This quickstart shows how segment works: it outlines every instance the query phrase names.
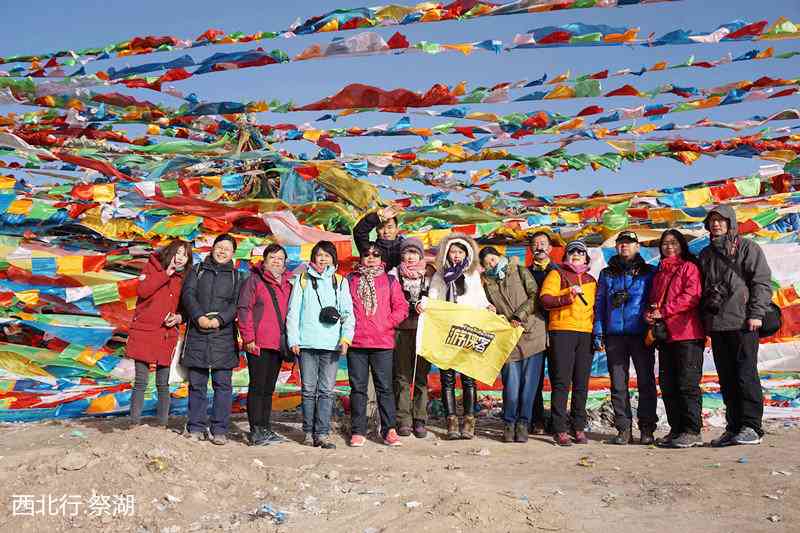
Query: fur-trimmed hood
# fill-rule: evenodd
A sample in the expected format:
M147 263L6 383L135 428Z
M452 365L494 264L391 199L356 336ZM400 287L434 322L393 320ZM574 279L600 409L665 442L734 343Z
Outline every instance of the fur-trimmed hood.
M444 272L446 269L446 258L450 245L457 242L463 244L467 249L467 255L468 265L464 272L466 274L472 274L478 271L478 246L474 239L462 233L452 233L440 241L435 262L435 267L438 272Z

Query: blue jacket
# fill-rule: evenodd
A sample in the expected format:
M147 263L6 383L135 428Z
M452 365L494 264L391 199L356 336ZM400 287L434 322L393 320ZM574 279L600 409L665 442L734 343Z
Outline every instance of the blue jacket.
M643 318L648 306L648 297L655 271L653 267L646 263L638 253L627 265L618 254L612 257L608 266L601 271L598 281L594 315L595 319L593 330L593 335L644 335L647 329L647 325ZM629 296L626 302L616 309L612 306L614 292L627 291Z
M343 338L350 345L354 336L355 322L351 297L347 280L335 273L335 267L329 266L320 274L314 268L309 266L306 271L298 274L292 280L292 289L286 321L288 346L299 346L303 349L336 350ZM319 321L321 307L330 306L337 307L343 320L336 324L325 324ZM315 291L311 277L315 278L317 287ZM337 289L334 293L334 283Z

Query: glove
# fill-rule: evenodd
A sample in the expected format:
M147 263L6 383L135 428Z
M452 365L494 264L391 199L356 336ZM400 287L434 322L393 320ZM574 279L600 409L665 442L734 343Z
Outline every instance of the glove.
M593 336L593 350L596 352L605 352L604 339L605 338L601 335L597 335Z

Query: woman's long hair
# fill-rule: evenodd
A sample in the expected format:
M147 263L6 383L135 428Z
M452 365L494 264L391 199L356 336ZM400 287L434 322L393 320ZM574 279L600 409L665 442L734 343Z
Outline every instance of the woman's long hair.
M659 251L662 260L664 257L662 245L666 237L670 235L674 237L678 242L681 248L680 257L685 261L689 261L698 264L698 259L689 249L688 243L684 235L678 229L668 229L663 232L659 241Z
M183 247L187 257L187 262L184 268L184 272L190 270L193 262L192 248L189 242L179 239L175 239L168 245L159 252L159 261L164 271L166 271L173 259L179 249Z

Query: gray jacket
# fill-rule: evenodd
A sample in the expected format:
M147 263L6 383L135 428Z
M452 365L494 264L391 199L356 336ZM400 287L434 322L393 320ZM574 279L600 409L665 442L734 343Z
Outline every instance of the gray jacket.
M738 236L738 227L734 211L729 205L720 205L709 212L709 216L715 212L728 220L730 230L726 236L711 240L711 244L700 252L699 259L704 281L704 298L715 288L719 288L725 298L718 314L712 316L703 306L701 312L708 332L740 330L746 328L746 320L751 319L763 319L772 297L771 278L771 271L761 247L753 241ZM745 279L744 281L720 255L724 253L738 266Z

